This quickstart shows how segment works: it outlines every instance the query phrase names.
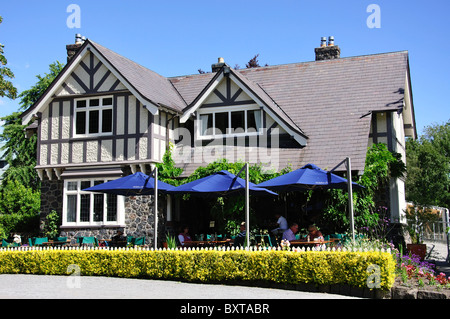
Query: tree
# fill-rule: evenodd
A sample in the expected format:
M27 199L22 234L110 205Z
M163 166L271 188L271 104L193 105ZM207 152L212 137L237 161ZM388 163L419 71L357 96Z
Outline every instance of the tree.
M422 206L435 206L450 207L450 121L444 124L436 124L425 128L424 134L416 140L408 139L406 143L407 172L406 187L406 196L407 200Z
M8 162L9 167L4 174L3 186L10 181L18 180L21 183L30 187L35 190L40 188L39 178L34 168L36 165L36 149L37 137L33 136L29 138L25 137L24 129L28 125L23 125L20 116L22 112L15 112L7 116L0 118L5 122L3 126L3 132L0 136L0 140L6 142L2 149L5 150L4 159ZM19 110L25 110L35 103L63 68L63 64L57 61L49 66L50 72L43 76L37 75L38 82L28 90L22 92L19 96L21 100L19 104Z
M260 65L258 60L259 54L256 54L253 58L249 60L250 61L246 64L246 68L252 68L261 67L261 65ZM265 66L268 66L268 64L265 64Z
M373 144L368 150L366 157L364 173L356 181L356 176L354 181L366 188L353 194L355 228L361 231L364 230L371 236L372 230L380 227L380 222L383 222L387 209L384 205L384 201L380 198L389 186L389 182L390 178L399 178L405 173L405 167L400 155L396 153L390 152L385 144ZM347 190L337 189L331 189L323 196L327 204L325 211L321 216L320 223L333 232L346 232L349 228L350 222L348 216L348 194Z
M50 72L45 74L44 76L38 75L35 77L38 79L37 83L28 90L24 91L17 96L21 99L19 106L19 110L25 110L34 104L38 100L48 87L62 70L65 65L57 61L49 65Z
M251 68L260 67L259 63L258 63L259 61L258 60L259 54L256 54L252 59L251 58L247 64L246 63L246 68Z
M37 138L35 135L27 139L24 132L25 125L22 124L19 112L15 112L10 115L1 118L4 122L3 131L0 135L0 140L6 142L3 148L5 151L3 156L9 165L3 176L3 187L10 181L18 181L23 185L27 185L33 189L36 190L40 188L39 178L34 168L36 165L36 150Z
M251 58L247 64L246 62L246 68L252 68L261 67L261 65L259 65L259 61L258 60L259 54L256 54L252 59ZM203 74L208 73L201 69L198 69L198 73L201 74ZM234 69L236 70L240 69L240 66L237 64L236 63ZM265 64L265 66L268 66L268 64Z
M7 63L7 60L3 54L5 52L3 51L4 45L0 43L0 64L1 62L0 71L0 97L5 97L5 96L11 99L15 99L17 96L17 90L14 86L11 81L7 80L9 77L9 79L13 79L14 78L14 74L13 73L9 68L5 67ZM0 24L2 23L3 19L0 15Z

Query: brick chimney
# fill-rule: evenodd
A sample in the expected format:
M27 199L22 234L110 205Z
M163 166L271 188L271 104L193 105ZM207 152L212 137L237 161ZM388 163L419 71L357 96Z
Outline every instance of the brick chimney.
M315 59L316 61L332 59L336 59L340 58L340 50L339 46L334 45L334 38L333 36L329 36L328 40L328 44L327 45L326 38L327 37L322 37L321 40L321 45L319 48L315 48Z
M218 58L218 63L216 63L211 65L212 71L213 72L218 72L224 65L225 67L225 63L223 58L221 57Z
M75 37L75 44L72 44L66 45L67 55L67 62L69 62L72 58L79 50L83 44L86 39L86 38L81 36L81 34L76 34Z

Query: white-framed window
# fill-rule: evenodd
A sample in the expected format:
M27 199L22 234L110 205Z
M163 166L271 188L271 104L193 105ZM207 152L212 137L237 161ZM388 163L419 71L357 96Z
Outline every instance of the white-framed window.
M197 119L199 124L197 132L199 138L223 137L240 136L257 135L261 134L262 122L262 110L257 106L232 106L228 107L205 108L198 111Z
M74 133L74 136L78 137L96 135L108 135L112 134L113 128L113 96L101 96L103 97L98 97L75 99Z
M111 179L100 179L65 180L64 185L63 208L63 217L62 226L79 226L102 225L119 225L123 224L124 218L124 198L121 196L110 194L97 193L82 191L84 189L90 187L109 181Z

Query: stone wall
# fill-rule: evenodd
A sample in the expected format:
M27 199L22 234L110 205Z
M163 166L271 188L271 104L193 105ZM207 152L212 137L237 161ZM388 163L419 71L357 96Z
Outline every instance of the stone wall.
M54 210L59 214L60 218L62 218L63 200L63 188L64 182L61 180L42 180L41 183L41 207L40 214L41 226L40 231L43 232L43 223L46 216Z

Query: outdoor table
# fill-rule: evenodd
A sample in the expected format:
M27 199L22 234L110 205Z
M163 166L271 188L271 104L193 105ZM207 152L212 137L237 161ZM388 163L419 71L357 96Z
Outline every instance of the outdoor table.
M43 245L50 246L65 245L70 244L70 240L66 240L68 241L53 241L43 242Z
M196 246L204 247L219 246L229 244L233 243L232 242L231 240L223 240L219 241L213 240L215 241L185 241L184 243L184 247L198 247Z
M303 245L308 246L308 245L312 246L324 244L332 243L336 242L333 240L329 240L311 241L300 240L296 240L294 241L290 241L290 245L292 246L299 245Z

